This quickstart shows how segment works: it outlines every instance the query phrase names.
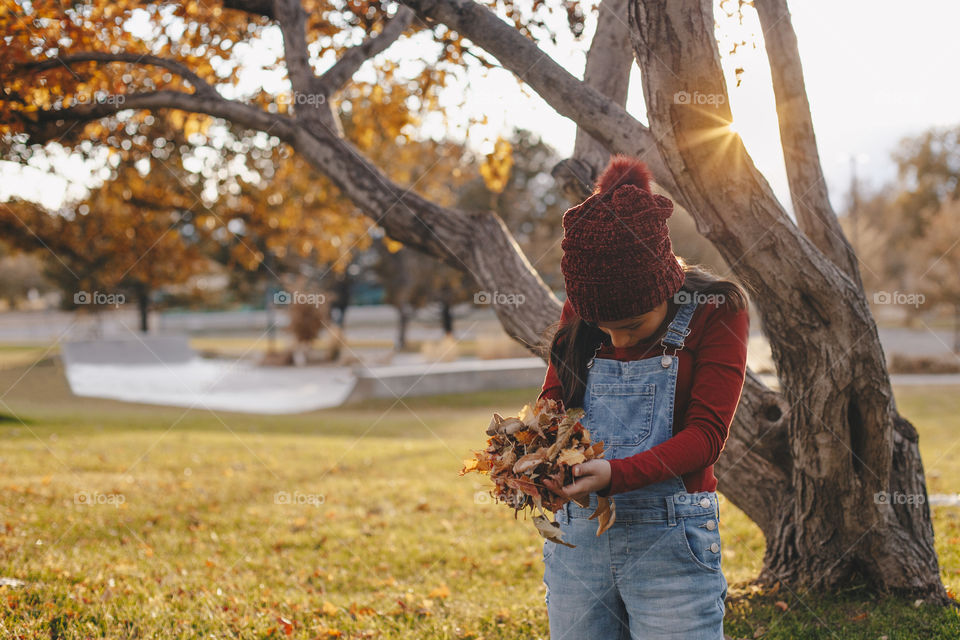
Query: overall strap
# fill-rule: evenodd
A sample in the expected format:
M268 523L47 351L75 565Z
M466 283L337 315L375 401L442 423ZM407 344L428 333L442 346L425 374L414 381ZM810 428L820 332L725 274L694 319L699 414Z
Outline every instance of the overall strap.
M684 339L690 332L688 325L697 307L698 303L696 299L693 299L681 305L663 337L661 343L665 347L668 345L674 347L678 350L682 349L684 345Z

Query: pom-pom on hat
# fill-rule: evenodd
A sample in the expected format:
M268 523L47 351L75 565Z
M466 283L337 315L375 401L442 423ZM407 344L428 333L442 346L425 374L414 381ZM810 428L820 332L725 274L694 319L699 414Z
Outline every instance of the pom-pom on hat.
M673 251L666 222L673 212L673 201L650 190L651 173L643 162L630 156L615 155L597 180L595 192L583 202L567 210L563 216L563 229L561 269L564 277L567 296L575 312L584 320L594 322L619 320L649 312L678 291L684 282L684 272Z
M595 192L608 192L624 184L631 184L645 191L650 192L650 184L652 176L647 165L640 161L625 155L616 155L611 158L608 165L597 180Z

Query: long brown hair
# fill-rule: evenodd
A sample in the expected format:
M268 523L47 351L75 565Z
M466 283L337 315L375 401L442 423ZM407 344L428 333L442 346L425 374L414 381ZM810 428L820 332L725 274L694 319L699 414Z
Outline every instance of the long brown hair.
M548 345L549 358L561 382L562 388L561 395L565 408L582 407L587 375L587 365L599 346L605 341L607 334L599 328L591 326L574 313L574 317L564 325L557 320L543 331L544 339L541 344ZM747 293L737 282L723 279L703 265L688 264L678 255L678 260L683 268L685 276L681 291L715 296L720 305L734 311L746 309L748 305Z

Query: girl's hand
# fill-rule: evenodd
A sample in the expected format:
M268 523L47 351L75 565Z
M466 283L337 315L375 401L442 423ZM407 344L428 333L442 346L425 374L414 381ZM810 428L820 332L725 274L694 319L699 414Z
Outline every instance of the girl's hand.
M610 462L599 457L585 462L577 464L572 467L574 482L561 486L555 476L545 477L543 481L545 486L558 495L571 499L581 498L584 502L591 492L602 491L609 487L611 477Z

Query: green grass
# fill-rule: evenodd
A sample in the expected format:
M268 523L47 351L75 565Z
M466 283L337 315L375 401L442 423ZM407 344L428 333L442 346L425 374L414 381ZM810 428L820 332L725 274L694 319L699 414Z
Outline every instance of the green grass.
M27 344L0 344L0 369L3 369L26 366L31 364L46 355L58 352L58 348L49 345Z
M512 412L535 397L536 389L375 402L295 416L269 417L137 405L71 397L57 362L0 371L0 502L0 576L25 580L23 588L0 588L0 638L331 638L504 639L548 637L539 539L529 522L515 522L511 510L484 500L488 479L476 474L457 477L463 458L484 442L483 430L492 411ZM723 501L724 569L731 586L726 631L735 638L960 638L958 615L891 599L875 599L855 591L825 598L809 594L761 593L748 584L761 566L764 543L761 533L733 504ZM924 456L940 471L941 490L958 490L956 436L960 431L960 399L953 389L910 389L898 392L899 406L919 427ZM935 524L944 580L955 593L960 587L958 508L935 508Z

